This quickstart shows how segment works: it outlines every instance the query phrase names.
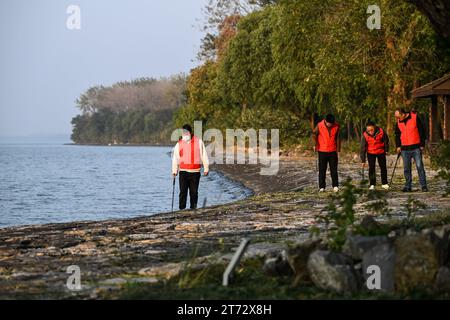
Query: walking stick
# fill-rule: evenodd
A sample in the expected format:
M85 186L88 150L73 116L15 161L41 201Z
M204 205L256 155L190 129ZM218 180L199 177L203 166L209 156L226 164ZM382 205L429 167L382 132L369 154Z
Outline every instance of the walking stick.
M315 160L316 168L316 178L318 182L319 186L318 186L320 190L320 187L320 182L318 178L319 174L319 154L320 153L316 152L316 162Z
M314 151L316 154L315 166L316 168L316 178L319 172L319 154L317 148L317 136L313 129L313 139L315 144ZM317 126L320 121L320 119L318 113L314 112L313 117L313 121L314 129L318 127Z
M173 214L174 200L175 186L176 176L174 176L173 179L173 185L172 200L172 207L171 211Z
M394 176L398 161L401 155L401 154L400 152L397 156L397 157L394 167L391 177L390 181L390 185L392 185L393 178Z
M316 164L316 174L317 174L319 170L318 167L319 157L318 159L318 154L317 152L315 164Z

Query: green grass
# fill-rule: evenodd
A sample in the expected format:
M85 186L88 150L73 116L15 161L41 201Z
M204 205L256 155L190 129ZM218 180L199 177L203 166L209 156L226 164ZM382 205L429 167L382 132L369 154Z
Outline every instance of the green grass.
M405 219L401 220L393 220L388 222L387 224L389 227L387 231L403 228L411 228L418 231L428 228L441 226L446 224L450 224L450 210L446 209L439 212L429 214L424 216L418 217L414 217L410 220Z
M221 265L212 265L208 268L201 271L189 272L167 281L154 284L145 284L141 283L127 284L120 292L119 297L109 297L107 298L132 299L142 299L195 300L199 299L216 300L220 299L229 300L270 299L275 300L317 300L321 299L342 300L370 300L381 299L385 300L402 299L412 300L429 299L450 299L450 293L439 294L423 291L414 291L407 295L393 295L382 293L362 291L357 294L341 294L317 289L312 283L302 283L294 286L294 277L270 277L262 273L262 261L258 259L242 262L229 288L221 286L222 276L225 266Z
M125 286L118 298L123 299L210 299L214 300L219 299L238 299L242 300L255 299L273 299L277 300L308 299L360 299L391 298L390 296L370 293L363 293L355 296L349 295L338 294L317 289L312 283L303 283L299 285L294 285L294 277L270 277L262 273L262 259L252 259L241 263L229 287L223 287L221 284L225 265L212 265L204 270L193 272L187 271L180 276L164 282L160 282L156 284L129 284Z
M291 285L292 279L284 277L280 278L268 277L261 273L262 261L258 260L251 260L241 264L237 270L234 279L229 287L223 287L221 284L225 265L212 265L203 270L194 272L187 271L178 277L154 285L132 284L126 286L120 297L122 299L256 299L294 299L300 295L301 291Z

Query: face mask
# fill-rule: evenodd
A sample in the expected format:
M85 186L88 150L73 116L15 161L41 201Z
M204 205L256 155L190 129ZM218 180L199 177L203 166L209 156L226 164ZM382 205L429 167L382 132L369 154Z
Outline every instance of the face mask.
M183 141L187 142L191 140L191 136L189 135L183 135L182 138Z

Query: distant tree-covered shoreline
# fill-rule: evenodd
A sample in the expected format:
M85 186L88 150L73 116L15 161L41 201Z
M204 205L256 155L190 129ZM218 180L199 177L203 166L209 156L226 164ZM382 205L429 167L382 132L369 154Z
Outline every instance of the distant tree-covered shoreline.
M128 82L119 82L109 87L99 86L90 88L78 98L76 102L81 114L73 118L71 122L73 127L71 138L75 143L82 144L162 144L169 143L173 125L173 119L175 110L185 103L184 93L186 80L184 75L178 75L168 78L155 79L151 78L144 78Z

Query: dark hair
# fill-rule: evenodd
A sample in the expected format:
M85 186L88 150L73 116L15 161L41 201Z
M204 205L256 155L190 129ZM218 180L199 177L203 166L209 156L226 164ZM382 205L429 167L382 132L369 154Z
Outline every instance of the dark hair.
M375 126L375 122L371 120L370 120L366 123L366 127L369 126Z
M183 125L182 129L183 127L183 129L189 131L192 135L192 127L188 124L184 124L186 125Z
M327 114L325 119L326 121L327 122L333 124L335 123L335 119L334 115L330 114Z
M400 108L395 111L397 111L401 114L405 114L408 113L404 108Z

